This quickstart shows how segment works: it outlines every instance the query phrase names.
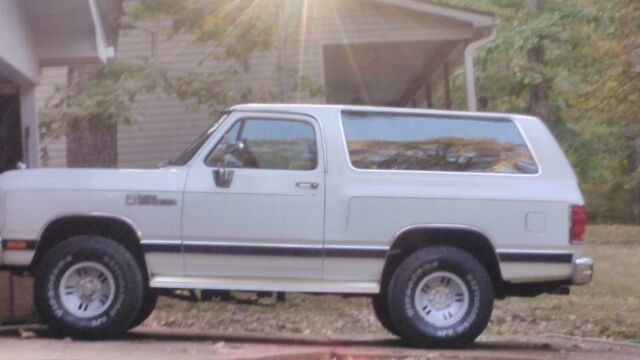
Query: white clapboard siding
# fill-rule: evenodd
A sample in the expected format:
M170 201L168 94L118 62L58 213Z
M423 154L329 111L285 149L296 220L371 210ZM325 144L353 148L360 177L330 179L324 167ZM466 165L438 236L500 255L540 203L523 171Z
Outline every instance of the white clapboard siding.
M282 102L325 103L324 97L311 98L305 93L292 93L288 91L294 83L296 74L302 73L320 86L324 86L323 46L331 44L385 42L401 42L471 38L472 30L470 26L422 13L412 12L398 7L383 5L369 0L309 1L306 21L302 16L302 0L284 0L292 11L281 20L286 41L277 45L277 49L256 52L252 60L250 72L239 76L238 86L252 85L256 93L268 90L283 94ZM152 167L160 161L178 156L191 141L214 122L215 117L211 117L206 109L198 109L160 94L140 96L136 105L136 115L138 122L133 126L120 126L118 138L119 150L119 162L121 167ZM173 73L182 73L196 70L198 62L212 49L210 44L194 43L184 36L176 36L169 40L158 31L153 45L151 30L159 28L158 24L140 24L144 29L134 29L123 32L119 41L118 56L122 59L140 61L153 56L153 60L165 64ZM211 71L224 69L226 64L206 62L201 69ZM286 77L276 70L281 59L287 71ZM257 99L246 99L253 103Z
M309 94L289 91L300 73L320 86L324 86L325 72L323 60L323 47L327 45L361 43L404 42L438 40L456 40L473 38L473 30L470 25L395 6L386 5L370 0L305 0L279 0L286 4L287 12L281 12L281 31L285 34L274 49L256 52L252 59L249 72L241 74L238 79L238 90L250 85L254 91L255 98L248 98L247 102L261 101L260 96L268 92L278 94L280 102L321 103L327 102L324 96L312 98ZM217 116L211 116L208 109L197 108L191 104L158 93L138 96L134 112L136 123L130 126L118 126L118 148L119 166L125 168L145 168L155 166L159 161L174 158L215 121ZM161 30L169 25L169 21L137 23L134 28L121 31L116 56L120 59L138 62L149 60L163 64L172 74L183 74L193 71L215 72L224 70L228 64L206 60L202 66L197 65L212 49L212 44L194 42L187 36L175 36L169 39ZM43 96L52 90L52 84L63 84L66 80L66 70L44 71L42 89L38 92ZM65 142L63 138L49 145L50 166L65 166ZM280 64L285 68L285 72L276 71ZM307 14L303 16L304 3L307 7Z

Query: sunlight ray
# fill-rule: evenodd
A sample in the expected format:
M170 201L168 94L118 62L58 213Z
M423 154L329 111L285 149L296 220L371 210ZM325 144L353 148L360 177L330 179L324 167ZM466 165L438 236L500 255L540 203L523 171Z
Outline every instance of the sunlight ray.
M221 45L226 40L231 39L230 35L233 31L237 29L238 26L243 23L244 20L252 14L252 12L258 3L264 3L264 0L250 0L250 3L242 13L228 28L225 32L220 38L221 40ZM232 0L229 4L239 1L244 1L242 0ZM231 9L228 10L231 11Z
M338 11L335 4L335 0L328 0L327 2L338 27L339 34L342 38L343 43L347 52L350 64L355 75L357 81L360 88L361 95L365 104L369 104L371 103L369 95L364 82L362 74L358 66L352 49L350 40L347 36Z
M301 83L303 76L306 47L307 34L308 30L309 4L309 0L303 0L301 15L300 32L299 50L298 71L298 77L297 79L298 85ZM296 102L300 102L302 92L300 87L298 86L296 93Z

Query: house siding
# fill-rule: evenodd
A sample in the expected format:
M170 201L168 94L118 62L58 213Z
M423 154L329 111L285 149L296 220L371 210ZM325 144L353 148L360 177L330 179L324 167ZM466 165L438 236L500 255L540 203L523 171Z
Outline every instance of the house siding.
M250 71L240 75L238 81L239 87L249 85L261 93L270 91L278 95L278 99L248 98L246 102L265 102L326 103L324 95L312 97L308 94L289 91L295 83L297 74L303 74L320 87L324 86L323 46L331 44L426 41L435 40L460 40L473 38L473 28L467 24L377 3L370 0L344 0L332 2L318 0L310 1L305 32L301 15L304 2L296 0L280 0L296 10L290 12L296 16L284 16L281 20L281 31L287 34L275 49L256 51L252 59ZM149 168L163 160L174 158L196 137L214 123L216 116L211 115L209 111L159 93L139 96L136 100L135 111L136 124L129 126L118 126L118 148L119 166L125 168ZM117 54L119 59L134 61L152 59L164 65L173 73L178 74L196 70L219 72L226 67L224 63L207 61L198 69L198 64L210 50L210 44L194 43L186 36L175 36L169 39L159 31L163 24L149 22L121 32ZM51 164L63 164L63 145L58 143L50 148ZM280 62L287 71L285 75L276 70Z
M41 69L40 81L35 91L37 108L44 109L47 102L55 101L53 97L57 89L66 87L68 78L68 67L64 66L58 67L49 67ZM45 149L48 154L49 158L46 162L41 157L41 166L46 167L66 167L66 137L54 140L50 140L44 139L40 144L40 155Z

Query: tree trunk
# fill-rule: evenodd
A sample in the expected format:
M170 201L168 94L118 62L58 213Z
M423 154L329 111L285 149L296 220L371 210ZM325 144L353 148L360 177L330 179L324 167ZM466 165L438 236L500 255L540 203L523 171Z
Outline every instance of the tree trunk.
M549 93L550 87L549 80L543 72L541 80L530 87L530 93L529 110L530 114L539 118L546 122L549 120L550 103L549 102ZM546 54L544 46L539 38L537 44L531 48L528 52L529 61L534 64L539 68L543 68L546 64ZM528 0L527 2L532 12L533 16L539 16L543 4L543 0Z
M530 96L529 109L530 113L546 122L549 120L549 112L550 108L549 93L550 88L549 81L546 76L542 73L542 79L536 83L531 85L530 90ZM530 61L544 68L546 62L545 47L541 44L540 44L529 50L529 57Z
M639 178L640 174L640 135L637 135L633 140L633 146L632 150L629 155L627 164L628 166L628 172L629 174L635 182L633 188L633 209L631 209L633 213L633 219L636 223L640 223L640 182Z
M117 167L118 163L117 150L117 125L115 121L106 122L101 119L80 119L74 123L68 128L67 135L67 167L97 167L110 168ZM69 92L72 94L78 94L84 92L90 84L94 77L103 65L99 64L93 64L89 65L79 65L70 67L68 75Z
M537 15L539 12L542 5L542 0L527 0L527 2L532 11Z
M117 167L118 163L117 148L117 121L105 121L101 119L81 119L70 126L67 132L67 166L72 167ZM115 46L119 34L120 20L123 12L122 5L124 0L98 0L98 4L105 28L107 42ZM73 65L69 68L68 83L70 94L79 94L86 90L95 76L103 66L102 64Z
M90 119L77 122L69 128L67 135L67 166L74 168L96 167L105 168L114 168L118 166L117 147L117 126L115 123L109 124L104 124Z

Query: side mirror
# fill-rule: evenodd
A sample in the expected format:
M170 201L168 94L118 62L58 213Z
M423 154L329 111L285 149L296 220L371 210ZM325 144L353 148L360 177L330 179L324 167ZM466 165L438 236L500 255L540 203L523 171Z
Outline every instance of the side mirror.
M225 168L218 168L213 170L213 175L214 181L216 186L220 188L229 188L232 182L234 173L233 170Z

